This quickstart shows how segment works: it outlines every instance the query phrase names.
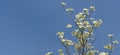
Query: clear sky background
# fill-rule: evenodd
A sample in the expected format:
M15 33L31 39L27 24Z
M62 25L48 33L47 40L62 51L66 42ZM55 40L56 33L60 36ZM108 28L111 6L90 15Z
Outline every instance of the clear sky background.
M57 55L57 51L59 48L63 48L57 38L56 33L58 31L65 31L66 38L72 39L74 38L69 35L71 35L70 33L71 29L66 29L65 26L66 24L71 23L72 25L72 22L66 14L62 8L60 4L61 2L61 0L0 0L0 55L43 55L48 51L53 51L54 53L54 55ZM96 11L93 16L94 17L98 19L99 18L103 19L103 23L100 28L98 28L95 32L97 35L97 40L95 40L99 43L96 43L98 49L100 49L105 43L109 43L107 41L109 40L106 34L113 33L115 37L115 39L120 40L120 0L66 0L66 3L67 1L69 7L71 7L75 8L75 13L81 12L82 8L88 7L87 8L91 5L97 6L96 7ZM119 55L120 53L120 44L118 45L117 45L113 53L113 55Z

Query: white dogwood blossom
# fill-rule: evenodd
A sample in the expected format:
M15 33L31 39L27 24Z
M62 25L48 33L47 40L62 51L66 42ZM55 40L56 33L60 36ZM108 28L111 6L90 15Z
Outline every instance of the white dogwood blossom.
M86 25L86 29L89 31L92 31L92 26L90 25Z
M88 55L95 55L96 52L92 51L88 51L87 54Z
M104 47L105 49L109 49L111 52L113 50L114 46L111 44L106 45Z
M73 41L66 39L61 39L62 43L63 43L67 45L73 45Z
M64 36L64 32L57 32L57 34L56 34L59 38L63 38Z
M79 20L84 20L85 18L84 14L80 12L80 13L75 15L76 19Z
M63 44L66 40L67 39L61 39L61 40Z
M94 27L98 27L102 24L102 20L100 18L97 22L97 20L92 21Z
M66 11L71 13L72 12L75 10L72 8L67 8Z
M73 42L70 40L66 39L65 43L68 45L73 45Z
M108 53L104 52L100 52L99 55L110 55Z
M66 24L68 25L65 27L70 28L73 26L71 24Z
M90 6L90 10L95 11L95 7L94 6Z
M114 40L113 42L112 40L113 44L118 44L120 42L118 40Z
M61 2L62 7L63 6L65 6L68 5L64 2Z
M48 52L44 55L52 55L52 52Z
M89 11L89 9L85 8L83 8L83 12L88 15Z
M74 48L77 50L78 50L82 47L80 43L76 43L78 44L74 44Z
M102 24L102 20L100 19L97 21L101 24Z
M89 37L90 33L86 31L83 33L83 38L85 38L85 39Z
M64 55L63 50L64 49L60 49L58 50L59 54L60 55Z
M108 37L112 38L114 35L112 34L108 34Z
M78 32L78 30L74 30L73 32L72 30L72 36L77 36Z
M88 21L87 21L85 21L83 22L85 26L90 24L89 23Z

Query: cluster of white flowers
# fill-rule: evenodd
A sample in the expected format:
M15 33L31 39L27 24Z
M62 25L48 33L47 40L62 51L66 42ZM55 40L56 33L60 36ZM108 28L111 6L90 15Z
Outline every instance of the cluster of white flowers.
M73 45L73 41L66 39L65 41L66 45Z
M61 39L62 43L63 43L67 45L73 45L73 42L71 40L65 39Z
M72 32L72 36L76 37L77 39L86 38L88 37L90 33L86 31L83 33L83 36L80 31L76 30L75 30L73 31Z
M75 50L78 50L82 47L80 42L75 44L74 45Z
M97 50L90 50L92 51L88 51L87 54L88 55L96 55L94 54L100 52Z
M108 34L108 37L112 39L110 40L111 42L103 47L105 49L106 51L106 49L110 51L110 52L113 51L113 50L115 46L115 45L119 43L117 40L113 40L113 34Z
M105 49L109 49L111 52L113 50L114 46L111 44L106 45L104 47Z
M100 52L99 55L110 55L108 53L104 52Z
M87 50L92 49L95 47L91 45L91 43L86 43L86 46L85 46ZM91 50L90 50L91 51ZM93 51L93 50L92 51Z
M84 29L84 24L85 23L81 22L76 23L78 24L78 27L82 29L83 27Z
M60 38L61 42L65 44L66 45L73 45L73 42L71 40L65 39L64 38L64 32L57 32L57 34L56 35Z
M98 27L102 24L102 20L100 18L97 22L97 20L92 21L94 27Z
M73 34L71 35L77 38L79 38L80 34L79 36L80 32L77 32L80 30L74 30L74 32L73 30L71 34Z
M84 16L85 17L83 13L79 12L81 13L75 15L76 19L79 20L84 20Z
M60 39L63 39L64 35L64 32L57 32L56 36L57 35Z
M95 54L100 55L109 55L109 53L105 52L101 52L97 50L94 50L94 47L92 43L94 42L95 38L94 36L93 38L93 31L97 28L102 24L102 20L100 19L96 20L90 16L93 14L91 13L95 11L95 7L94 6L90 6L90 8L83 8L82 12L80 12L74 15L76 16L74 18L76 19L71 19L75 22L74 23L77 27L77 29L76 29L71 32L72 36L76 38L78 41L79 42L73 42L72 40L66 39L64 37L64 32L57 32L57 34L56 34L59 38L61 42L66 49L66 53L69 55L70 55L69 50L68 52L68 48L72 46L75 50L76 52L75 51L74 55L97 55ZM114 45L118 44L119 42L116 40L113 41L112 39L113 38L113 34L108 34L108 38L109 36L111 39L111 43L108 44L104 46L105 51L106 49L112 51L114 49ZM67 3L63 2L61 2L61 4L69 16L70 13L70 15L73 14L74 9L72 8L66 8ZM64 55L63 50L64 49L60 49L58 50L59 54L60 55ZM72 24L68 24L67 23L66 28L72 28L73 26ZM47 55L52 55L52 52L48 52L48 53L45 54Z
M76 24L77 24L79 28L88 28L89 31L92 31L92 27L98 28L96 27L98 27L102 24L102 20L101 19L97 20L95 20L95 19L90 17L90 19L92 22L92 24L87 20L89 15L92 15L89 13L89 9L85 8L84 7L83 11L75 15L76 20L75 18ZM95 11L95 7L94 6L90 6L90 10Z
M89 37L90 33L86 31L83 33L83 36L85 39Z
M85 27L88 31L92 31L92 25L86 25L86 27Z

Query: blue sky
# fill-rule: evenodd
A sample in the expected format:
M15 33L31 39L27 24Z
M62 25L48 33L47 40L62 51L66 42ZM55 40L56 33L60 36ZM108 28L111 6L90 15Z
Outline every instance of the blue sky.
M57 55L57 51L58 49L63 47L58 40L56 33L58 31L65 31L66 35L66 38L73 39L70 35L70 29L66 29L65 26L65 25L72 22L66 14L62 8L60 4L61 2L61 0L0 0L0 55L43 55L48 51L53 51L54 53L54 55ZM120 6L120 0L66 0L69 6L75 8L75 13L80 12L82 8L88 7L91 5L97 6L96 7L96 12L93 14L95 18L101 18L103 21L103 23L100 28L99 28L94 32L97 33L97 37L98 36L96 41L100 43L96 43L96 44L98 47L99 48L106 43L107 43L108 39L107 38L107 34L112 33L114 34L115 38L115 39L120 40L120 29L119 31L120 25L120 9L119 4ZM113 55L117 55L120 54L120 43L115 49L113 53Z

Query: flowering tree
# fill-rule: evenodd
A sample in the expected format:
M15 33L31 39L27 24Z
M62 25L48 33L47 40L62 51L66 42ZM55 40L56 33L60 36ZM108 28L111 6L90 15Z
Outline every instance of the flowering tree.
M64 32L57 32L57 34L56 34L59 38L60 41L65 48L65 51L67 55L111 55L111 54L113 50L115 45L119 43L118 42L117 40L113 40L113 34L108 34L108 37L111 39L109 44L105 44L107 45L103 46L103 49L106 51L100 51L94 48L96 46L93 46L93 44L95 40L96 36L92 35L94 34L94 29L95 31L97 27L98 28L102 23L102 20L101 19L95 20L95 19L91 17L94 11L95 11L95 7L94 6L90 6L90 8L82 8L84 9L80 12L76 14L75 13L75 18L72 17L74 10L73 8L69 8L65 6L68 5L64 2L61 2L61 4L65 11L69 16L70 18L74 23L73 25L71 24L69 24L65 27L70 28L72 28L74 25L75 30L74 30L71 32L72 36L76 38L77 40L77 42L73 42L72 40L66 39L64 37ZM59 55L64 55L63 50L61 49L58 50ZM70 52L70 48L72 48L73 46L73 50L76 52L72 53ZM52 55L52 52L47 52L46 55Z

